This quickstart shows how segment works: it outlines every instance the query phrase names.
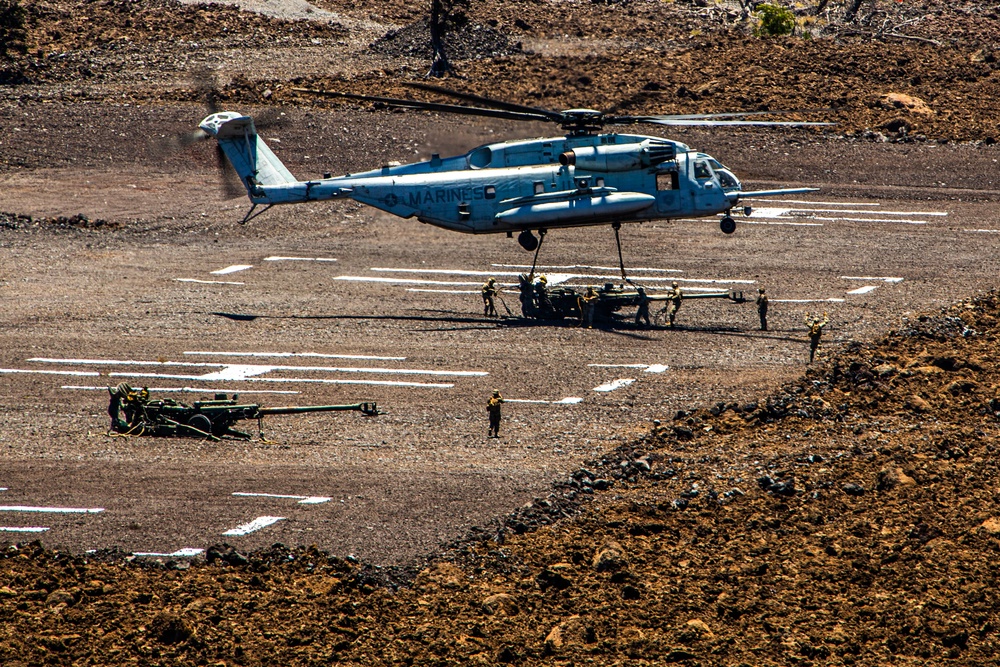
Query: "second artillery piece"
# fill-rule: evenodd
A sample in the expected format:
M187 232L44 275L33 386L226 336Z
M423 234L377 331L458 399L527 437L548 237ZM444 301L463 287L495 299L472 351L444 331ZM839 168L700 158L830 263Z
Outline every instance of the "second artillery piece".
M236 422L243 420L258 420L258 434L263 440L262 421L265 416L340 411L357 411L367 416L379 415L376 402L364 402L352 404L274 407L269 408L254 404L238 402L238 395L216 394L213 400L197 401L190 405L171 399L153 399L146 388L137 391L124 382L115 387L109 387L110 399L108 413L111 419L111 432L124 435L178 436L199 437L218 440L224 437L249 440L251 435L233 428Z
M582 318L582 301L586 288L570 286L538 287L538 283L533 283L529 274L520 274L520 302L523 316L532 319L557 320ZM611 283L606 283L595 291L596 297L594 304L594 320L601 322L610 323L615 321L618 312L625 308L637 308L645 297L646 302L665 302L669 298L666 293L647 292L644 298L636 288L627 288L623 285L617 286ZM742 304L748 301L742 291L720 291L700 293L683 294L682 300L699 299L723 299L733 303Z

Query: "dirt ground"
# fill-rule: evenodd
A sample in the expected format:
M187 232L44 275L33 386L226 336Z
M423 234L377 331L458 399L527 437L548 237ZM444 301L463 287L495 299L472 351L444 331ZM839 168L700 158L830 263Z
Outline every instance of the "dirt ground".
M788 201L759 201L731 238L712 220L646 223L622 229L626 265L653 286L678 278L687 290L769 290L771 330L759 332L754 306L705 300L684 303L677 328L539 326L514 317L482 318L478 290L487 275L511 283L532 257L503 236L462 236L346 203L283 208L241 225L247 203L221 192L210 144L179 145L213 102L273 121L261 132L291 171L302 177L462 152L484 142L555 133L549 126L390 111L296 94L294 86L408 97L428 67L418 3L267 5L264 12L146 0L139 2L27 2L24 50L0 58L0 540L0 664L389 664L514 663L863 664L992 664L996 639L994 482L996 334L1000 180L994 6L866 2L855 21L844 21L840 2L816 17L800 7L796 37L759 40L736 4L517 2L474 4L456 45L454 88L532 105L681 113L769 108L822 110L801 118L835 120L831 130L679 130L669 135L717 157L752 187L817 185L821 192ZM341 404L374 399L385 413L371 418L353 412L268 418L265 440L215 442L107 437L107 387L123 380L187 402L222 390L265 405ZM572 286L614 280L617 258L610 228L552 231L539 259L550 276ZM817 366L808 368L804 316L826 311L830 318ZM497 387L508 400L500 439L486 439L485 399ZM223 533L266 516L277 521L245 536ZM77 512L19 512L10 507L73 508ZM517 311L517 294L506 293L500 312Z

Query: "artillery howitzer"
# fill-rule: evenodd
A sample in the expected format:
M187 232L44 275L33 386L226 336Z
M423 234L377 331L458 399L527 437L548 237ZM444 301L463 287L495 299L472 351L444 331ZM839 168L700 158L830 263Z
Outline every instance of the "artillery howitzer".
M108 413L111 419L111 432L126 435L177 436L201 437L216 440L226 437L250 440L252 435L232 428L240 420L258 420L258 434L263 440L262 421L265 416L341 411L357 411L367 416L379 415L376 402L370 402L342 405L263 407L256 404L238 403L238 395L215 394L214 400L197 401L190 405L170 399L151 399L147 389L137 390L123 383L115 387L109 387L110 399Z
M538 290L528 281L527 276L521 275L521 298L522 314L526 317L537 319L582 319L581 301L586 289L581 287L559 286L544 289L544 299L539 299ZM635 288L616 287L608 282L596 291L597 298L594 302L594 312L595 320L609 322L613 321L617 312L624 308L640 306L643 298ZM721 291L705 293L683 294L681 300L698 299L725 299L735 303L744 303L748 301L742 291ZM667 301L669 297L664 293L646 293L645 298L648 302Z

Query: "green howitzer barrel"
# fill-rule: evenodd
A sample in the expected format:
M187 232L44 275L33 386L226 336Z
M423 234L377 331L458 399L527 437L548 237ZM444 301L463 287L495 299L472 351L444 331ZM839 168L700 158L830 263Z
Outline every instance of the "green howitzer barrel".
M295 406L264 408L260 408L258 411L261 416L272 415L278 415L297 414L315 412L350 411L358 411L367 416L374 416L379 414L376 402L360 402L362 403L339 405L309 406Z
M726 292L686 293L682 293L682 300L701 299L726 299L736 303L744 303L748 300L742 291L730 291ZM658 294L648 296L650 301L665 301L669 299L666 295Z

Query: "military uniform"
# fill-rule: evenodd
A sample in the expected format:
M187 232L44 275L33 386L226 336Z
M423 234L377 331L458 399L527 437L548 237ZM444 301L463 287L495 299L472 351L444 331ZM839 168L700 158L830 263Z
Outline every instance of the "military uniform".
M635 318L635 323L638 327L642 319L645 323L645 327L649 328L651 324L649 312L649 306L650 300L643 287L637 287L637 293L638 305Z
M828 317L825 312L822 321L819 317L811 318L807 312L805 322L809 328L808 334L810 341L810 350L809 363L811 364L814 360L815 354L819 346L823 329L829 321Z
M488 437L498 438L499 429L501 420L501 407L504 401L499 391L495 389L490 399L488 400L487 409L489 417L489 433Z
M756 301L760 322L760 330L764 331L768 331L767 322L768 299L764 288L759 288Z
M543 274L539 279L534 288L535 292L535 304L538 312L541 317L549 317L553 311L553 308L547 290L547 279Z
M666 295L667 303L665 309L669 322L669 326L673 327L675 323L675 316L681 305L683 296L677 282L672 282L671 289Z
M592 286L587 288L587 290L584 295L580 297L581 319L581 326L586 326L586 328L592 328L593 325L594 313L598 296Z
M495 298L498 292L496 287L494 278L491 278L482 286L481 291L484 307L484 316L489 317L497 317L498 314L495 308Z

